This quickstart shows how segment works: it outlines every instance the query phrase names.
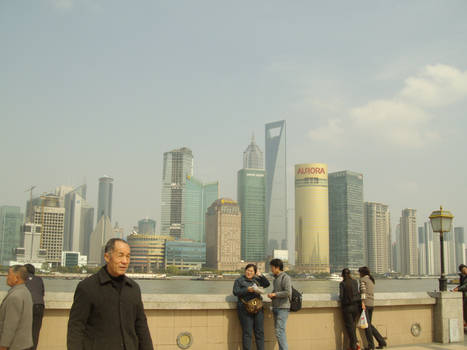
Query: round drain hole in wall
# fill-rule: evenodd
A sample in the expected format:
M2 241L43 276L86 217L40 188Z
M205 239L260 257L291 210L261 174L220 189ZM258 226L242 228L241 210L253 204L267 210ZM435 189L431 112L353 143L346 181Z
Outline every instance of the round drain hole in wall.
M416 337L420 336L421 332L421 327L419 323L416 323L412 324L411 328L411 332L414 337Z
M177 337L177 344L180 349L186 349L190 348L193 342L193 338L190 332L181 332Z

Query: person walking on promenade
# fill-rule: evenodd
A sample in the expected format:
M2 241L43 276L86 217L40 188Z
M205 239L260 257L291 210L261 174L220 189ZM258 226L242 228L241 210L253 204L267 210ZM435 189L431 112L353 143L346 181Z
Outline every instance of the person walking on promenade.
M464 328L467 327L467 266L463 264L462 263L459 267L460 274L459 275L460 277L459 284L455 289L454 287L453 291L458 291L463 293L463 310Z
M372 275L371 277L369 268L365 266L359 268L360 278L360 289L362 304L362 308L365 312L367 318L368 326L365 330L365 332L368 344L368 349L372 350L375 349L373 338L374 336L378 342L377 349L382 349L388 345L376 328L372 324L372 317L374 306L374 291L375 281Z
M270 267L275 279L273 283L273 292L268 294L268 297L271 298L274 318L274 324L276 337L279 345L279 350L288 350L288 346L286 334L286 324L290 307L290 303L289 299L292 294L292 288L291 279L283 270L283 262L279 259L272 259L270 262Z
M361 300L358 282L351 277L350 270L347 268L343 268L342 273L343 281L339 285L339 297L345 328L349 337L350 347L351 350L360 350L360 346L357 344L356 329L356 321L359 316L361 311L360 306Z
M130 247L126 241L118 238L111 238L107 243L104 250L104 257L106 264L95 274L85 279L79 283L76 289L68 323L67 342L67 350L115 349L128 350L154 350L144 310L140 289L137 283L125 275L130 262Z
M11 287L0 306L0 350L22 350L31 348L33 346L32 333L33 311L33 304L31 295L25 284L28 274L26 268L21 265L14 265L9 268L6 283Z
M28 277L25 284L31 294L33 303L33 321L32 326L33 346L30 350L36 350L37 348L40 331L44 312L44 296L45 292L44 285L43 281L41 277L35 275L35 267L31 264L25 264L24 266L28 272Z
M262 290L258 287L268 288L270 284L266 277L260 273L255 263L246 265L244 275L235 280L233 288L233 294L238 297L237 306L238 315L242 328L242 336L243 350L250 350L252 345L252 334L254 330L256 346L256 350L264 350L264 314L262 306L258 308L254 308L250 313L247 309L248 302L257 302L262 300L261 296Z

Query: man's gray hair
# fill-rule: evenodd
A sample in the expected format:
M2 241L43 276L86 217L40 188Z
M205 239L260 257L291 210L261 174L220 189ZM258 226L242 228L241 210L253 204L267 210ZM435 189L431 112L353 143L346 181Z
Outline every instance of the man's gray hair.
M28 271L24 265L14 265L10 266L10 268L14 274L16 274L23 282L27 280L29 275Z
M128 245L128 242L122 239L118 238L112 238L107 242L105 246L104 253L108 253L110 254L115 248L115 243L118 241L122 242Z

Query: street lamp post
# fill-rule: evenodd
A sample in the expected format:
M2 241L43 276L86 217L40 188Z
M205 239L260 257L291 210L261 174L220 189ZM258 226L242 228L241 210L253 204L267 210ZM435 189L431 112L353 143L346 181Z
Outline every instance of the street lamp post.
M441 270L441 275L439 279L439 291L447 291L447 280L445 276L444 255L444 232L450 232L452 227L452 223L454 216L449 211L443 210L442 205L439 210L433 211L429 217L432 227L433 232L439 232L440 236L440 248Z

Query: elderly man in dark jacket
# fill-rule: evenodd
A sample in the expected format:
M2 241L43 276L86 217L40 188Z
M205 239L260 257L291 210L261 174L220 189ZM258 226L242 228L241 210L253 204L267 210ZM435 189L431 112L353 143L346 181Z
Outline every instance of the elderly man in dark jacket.
M130 260L130 248L126 241L119 239L112 239L106 244L104 257L107 264L95 274L80 282L76 289L68 323L67 345L69 350L113 349L130 350L153 350L153 346L142 301L140 289L137 283L125 276Z

